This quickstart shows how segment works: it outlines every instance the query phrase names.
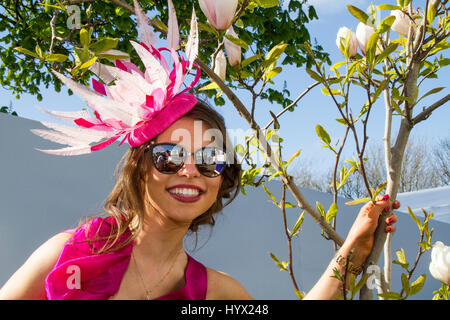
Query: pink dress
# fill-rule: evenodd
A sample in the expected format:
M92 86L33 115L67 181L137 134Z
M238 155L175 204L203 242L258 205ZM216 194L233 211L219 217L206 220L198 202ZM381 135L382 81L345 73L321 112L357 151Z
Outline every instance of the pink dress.
M113 218L102 218L98 217L74 230L66 231L73 233L73 237L67 241L55 266L47 276L45 282L46 297L50 300L107 300L118 292L122 279L130 261L133 245L133 241L113 252L98 254L93 253L92 247L99 249L104 245L104 241L86 242L86 226L90 224L88 235L90 239L100 236L106 236L110 234L111 224L114 220ZM185 285L180 289L157 298L156 300L205 300L207 287L206 267L188 255L188 262L185 274ZM127 232L119 239L118 244L126 240L131 233ZM79 282L73 281L75 276L79 277Z

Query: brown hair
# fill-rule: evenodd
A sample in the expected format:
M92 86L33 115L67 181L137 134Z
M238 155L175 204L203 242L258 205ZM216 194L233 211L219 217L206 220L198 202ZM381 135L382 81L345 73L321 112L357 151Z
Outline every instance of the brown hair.
M146 177L152 164L150 158L145 155L147 148L156 138L138 147L129 149L124 155L117 166L116 171L117 178L116 183L106 200L104 206L107 216L113 217L116 223L112 226L110 235L101 239L106 240L104 247L98 253L118 250L129 243L142 229L145 213ZM241 184L241 167L237 160L234 150L229 150L232 145L227 134L224 119L220 114L203 101L199 100L195 107L184 116L197 120L203 121L213 129L218 129L225 138L222 142L223 148L227 154L228 164L222 174L223 178L216 200L210 208L192 221L189 230L196 233L200 225L216 225L214 216L235 199L239 192ZM119 238L129 231L133 231L126 241L118 242ZM137 225L131 228L131 224L137 217ZM223 203L224 198L228 199L227 203Z

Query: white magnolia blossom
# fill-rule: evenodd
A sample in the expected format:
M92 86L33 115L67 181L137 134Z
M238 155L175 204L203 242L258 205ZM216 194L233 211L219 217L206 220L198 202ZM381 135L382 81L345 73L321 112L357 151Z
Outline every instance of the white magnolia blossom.
M235 66L241 62L241 47L226 38L224 38L224 45L228 60L228 61L231 66ZM229 35L235 38L239 38L238 37L234 30L232 26L229 26L231 27L227 30L226 35Z
M350 39L349 48L348 53L349 51L349 57L356 55L358 46L358 41L355 33L346 27L341 27L338 31L336 40L336 44L341 51L342 52L344 52L344 49L341 44L341 39L344 44L348 34L350 33Z
M392 30L404 36L408 36L408 33L410 25L413 24L411 20L407 14L400 10L393 10L395 11L391 11L391 15L395 16L396 18L394 22L391 27ZM413 27L413 33L414 31L415 27L414 29Z
M443 242L437 241L433 246L431 253L431 262L429 266L429 270L432 276L436 279L446 284L450 285L450 246L445 246Z
M222 81L225 81L226 75L226 66L227 64L224 52L225 51L221 50L217 53L215 60L214 72L217 74Z
M199 4L202 11L207 18L209 23L217 30L226 30L231 24L237 8L238 0L199 0Z
M365 24L361 22L360 22L357 27L356 32L356 37L358 41L359 46L363 54L365 55L367 46L367 44L372 34L376 31L374 27Z

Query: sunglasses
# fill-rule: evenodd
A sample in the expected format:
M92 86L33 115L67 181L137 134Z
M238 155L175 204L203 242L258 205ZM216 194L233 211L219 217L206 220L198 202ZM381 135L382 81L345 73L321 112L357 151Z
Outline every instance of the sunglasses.
M186 157L191 155L184 148L179 145L171 143L159 143L155 144L151 144L149 150L153 165L160 173L167 174L175 174L182 168L186 161ZM227 165L226 160L226 155L224 151L216 147L204 147L194 152L194 162L197 169L204 176L212 178L221 175Z

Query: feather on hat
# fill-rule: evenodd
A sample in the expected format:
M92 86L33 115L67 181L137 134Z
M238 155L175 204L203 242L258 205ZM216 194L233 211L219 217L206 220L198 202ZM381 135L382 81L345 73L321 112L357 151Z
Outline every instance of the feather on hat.
M171 0L169 0L169 17L168 48L155 49L154 45L156 38L151 29L148 20L136 0L134 1L140 43L130 41L145 67L144 73L134 64L128 61L116 60L115 67L96 62L89 68L102 82L92 79L92 88L82 85L55 71L52 72L76 94L83 98L95 116L92 116L86 111L71 112L55 111L38 108L42 111L58 119L79 126L77 127L41 122L45 126L50 129L31 129L33 133L45 139L69 146L58 150L38 150L48 154L69 156L90 153L104 148L123 137L119 145L127 141L131 147L137 147L157 136L194 107L197 102L195 96L187 92L200 80L200 69L196 66L197 71L194 79L183 91L179 91L191 70L198 52L198 33L195 12L193 12L189 37L185 50L189 61L178 56L179 34L176 14ZM163 55L163 51L168 51L174 62L172 71Z

